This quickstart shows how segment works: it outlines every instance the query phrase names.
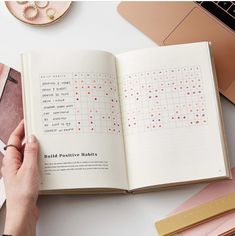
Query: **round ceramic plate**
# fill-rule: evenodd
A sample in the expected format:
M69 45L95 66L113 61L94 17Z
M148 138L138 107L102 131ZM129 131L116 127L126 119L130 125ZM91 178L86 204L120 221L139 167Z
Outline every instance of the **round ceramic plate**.
M37 8L38 12L38 14L36 18L32 20L29 20L24 17L24 10L27 5L35 3L31 1L26 3L22 2L23 3L19 3L16 1L6 1L5 3L8 9L11 13L14 16L19 20L25 23L27 23L33 25L47 25L53 23L58 20L68 12L68 11L71 6L72 1L49 1L47 6L44 8ZM50 15L51 12L55 13L54 14L54 16L50 18L47 14L47 8ZM37 0L38 4L45 5L46 1L38 1Z

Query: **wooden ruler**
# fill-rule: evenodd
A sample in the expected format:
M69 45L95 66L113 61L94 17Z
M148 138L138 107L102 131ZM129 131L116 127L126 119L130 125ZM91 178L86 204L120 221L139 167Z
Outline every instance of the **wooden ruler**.
M175 214L157 222L155 225L160 236L170 236L190 228L197 225L208 221L212 219L227 213L235 209L235 193L230 193L225 196L209 202L190 209L180 213Z

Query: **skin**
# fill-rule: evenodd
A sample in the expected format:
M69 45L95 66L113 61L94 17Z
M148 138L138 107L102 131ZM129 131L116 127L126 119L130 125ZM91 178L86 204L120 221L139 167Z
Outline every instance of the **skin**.
M36 224L38 217L38 210L36 204L38 196L40 179L38 163L38 154L39 146L35 136L32 135L26 138L26 143L22 145L22 142L24 138L24 122L22 121L15 130L14 130L9 139L8 144L13 144L18 148L12 147L8 147L4 158L3 159L2 167L1 171L3 176L6 194L6 217L4 234L16 236L32 236L36 235Z

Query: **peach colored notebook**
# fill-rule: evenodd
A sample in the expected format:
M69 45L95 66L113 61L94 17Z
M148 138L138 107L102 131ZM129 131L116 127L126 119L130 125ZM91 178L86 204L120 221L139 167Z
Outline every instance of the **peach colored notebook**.
M188 209L210 201L224 196L235 191L235 168L232 169L233 180L226 180L215 183L210 184L199 192L190 198L172 212L171 211L170 215L181 212ZM218 218L210 221L190 229L182 232L178 235L185 236L212 236L221 234L223 232L227 231L232 228L235 224L235 212L233 212Z

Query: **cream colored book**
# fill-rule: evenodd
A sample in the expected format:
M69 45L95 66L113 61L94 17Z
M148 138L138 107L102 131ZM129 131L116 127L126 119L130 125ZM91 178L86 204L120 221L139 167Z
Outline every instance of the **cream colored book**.
M210 51L210 44L206 42L149 48L124 53L117 55L102 51L88 50L33 52L22 54L24 109L26 135L35 134L40 143L40 165L42 177L41 193L73 193L134 192L151 190L192 183L230 178L230 171L223 128L218 91Z

